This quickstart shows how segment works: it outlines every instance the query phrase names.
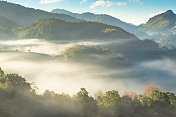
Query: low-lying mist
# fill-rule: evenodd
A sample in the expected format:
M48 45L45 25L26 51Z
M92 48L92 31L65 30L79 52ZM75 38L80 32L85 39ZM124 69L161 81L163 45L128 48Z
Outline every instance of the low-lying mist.
M93 95L96 91L100 89L105 92L105 91L113 89L117 89L121 94L125 91L135 91L139 93L143 92L143 88L148 84L154 84L164 90L175 92L176 88L174 84L176 81L176 73L174 69L176 69L176 61L171 59L165 58L158 60L143 62L133 64L133 67L122 69L112 69L104 67L102 64L90 64L91 62L84 63L63 61L59 59L53 59L54 57L49 55L55 55L60 53L66 48L74 44L71 42L51 42L43 41L36 39L32 40L5 41L1 41L0 49L4 49L0 53L0 65L6 73L17 73L26 78L29 82L33 82L39 88L36 90L40 93L47 89L52 90L59 93L66 92L64 93L74 94L79 91L80 88L84 87ZM82 43L86 44L99 46L109 44L115 42L93 41L88 42L74 42L77 43ZM120 43L125 43L123 42L117 42ZM12 50L14 51L7 51Z
M23 60L19 58L19 61L16 56L15 59L12 59L11 54L12 53L4 54L1 53L0 58L1 58L0 63L1 67L2 67L6 73L10 73L14 72L19 74L26 78L29 82L34 82L39 89L38 88L39 93L42 92L47 89L62 93L63 92L71 94L78 92L80 88L85 87L89 92L94 93L99 89L105 91L113 89L117 89L121 92L123 92L126 90L132 89L132 87L135 87L136 89L139 88L135 86L135 82L133 80L125 79L121 78L120 74L125 71L114 71L106 69L100 66L95 66L87 64L72 63L66 62L62 62L54 60L54 61L51 60L39 62L34 60ZM114 78L111 77L111 75L117 75L118 73L120 77ZM19 57L21 56L20 54Z

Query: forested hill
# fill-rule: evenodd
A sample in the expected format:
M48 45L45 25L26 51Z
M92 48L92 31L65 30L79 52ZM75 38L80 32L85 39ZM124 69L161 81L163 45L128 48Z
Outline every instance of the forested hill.
M39 19L50 18L55 18L67 21L74 22L78 22L82 20L79 20L73 17L63 14L56 14L52 13L37 9L29 8L22 6L18 4L11 3L4 1L0 1L0 15L1 15L13 21L18 24L23 25L29 25L39 20Z
M104 67L113 68L118 69L128 68L132 67L132 64L127 60L121 56L117 53L108 49L103 49L97 46L86 45L74 44L73 45L67 48L58 56L55 57L64 57L65 60L71 62L87 63L95 65L97 64L98 65L96 66L101 65Z
M149 19L147 23L140 25L139 28L144 31L151 33L158 32L163 33L167 33L173 31L174 31L174 29L176 26L176 14L173 14L175 13L171 10L169 10L165 12L155 16Z
M52 18L53 19L42 19L35 23L29 26L27 26L21 27L16 30L16 34L20 37L18 38L31 38L50 39L60 40L73 39L83 40L86 39L138 39L134 35L129 33L118 27L113 26L100 23L92 22L77 22L79 23L73 22L67 22L65 21Z

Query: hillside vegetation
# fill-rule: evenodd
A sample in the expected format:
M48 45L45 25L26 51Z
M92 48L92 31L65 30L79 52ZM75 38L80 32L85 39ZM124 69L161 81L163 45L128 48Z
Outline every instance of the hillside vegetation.
M67 22L52 18L54 19L42 19L35 23L29 26L27 26L21 27L16 30L16 34L17 34L19 38L33 38L48 39L61 40L65 40L69 39L70 40L75 39L79 40L90 39L137 39L135 36L129 33L118 27L108 25L100 23L92 22L78 22L80 23ZM107 31L107 29L112 29L111 31Z
M114 66L115 68L130 67L131 65L131 63L122 57L120 56L116 53L115 52L108 49L103 49L97 46L85 45L81 45L75 44L70 47L66 48L61 54L60 56L64 56L65 60L68 61L73 61L81 63L82 62L91 64L95 65L95 64L113 68Z
M5 74L3 70L0 69L0 94L1 92L0 99L1 99L0 104L1 105L0 112L0 117L61 117L96 117L94 116L103 117L167 117L165 116L171 117L175 117L176 113L176 97L173 93L167 92L163 92L161 91L153 85L148 85L144 90L144 94L138 95L134 92L125 92L123 96L120 96L117 90L108 91L104 94L100 91L97 92L94 97L90 96L88 92L87 92L85 88L81 88L79 92L72 96L62 93L63 94L58 94L52 91L47 90L41 95L37 94L33 88L32 84L28 82L22 77L17 74Z

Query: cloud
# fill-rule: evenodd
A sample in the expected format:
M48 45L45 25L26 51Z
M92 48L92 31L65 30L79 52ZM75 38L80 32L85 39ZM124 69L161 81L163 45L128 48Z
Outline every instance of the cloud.
M137 17L133 16L135 17L130 17L125 19L126 22L136 24L134 25L139 25L140 24L138 20L139 20L139 17Z
M129 0L129 2L134 3L136 3L142 5L143 3L139 0Z
M109 7L113 5L113 2L109 1L100 0L95 2L89 7L92 9L98 6L100 6L105 7L103 6Z
M24 5L22 2L12 2L15 4Z
M84 3L87 2L87 0L83 0L79 3L82 4Z
M64 0L40 0L40 3L43 4L50 4L57 3L62 1Z
M142 20L144 21L140 23L145 23L151 18L155 16L165 12L166 11L160 11L149 15L145 20Z
M148 19L160 14L164 13L166 11L160 11L149 15Z
M128 4L125 2L118 2L117 5L120 6L126 6Z

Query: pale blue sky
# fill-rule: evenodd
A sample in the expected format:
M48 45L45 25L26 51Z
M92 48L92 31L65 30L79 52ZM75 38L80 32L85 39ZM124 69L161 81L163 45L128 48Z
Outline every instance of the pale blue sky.
M163 12L167 10L173 10L176 14L176 0L7 0L7 1L15 3L18 3L23 5L29 7L50 11L57 8L64 9L74 12L78 13L87 12L92 12L98 14L108 14L116 17L120 19L129 23L132 23L137 25L145 22L152 16L155 14Z

